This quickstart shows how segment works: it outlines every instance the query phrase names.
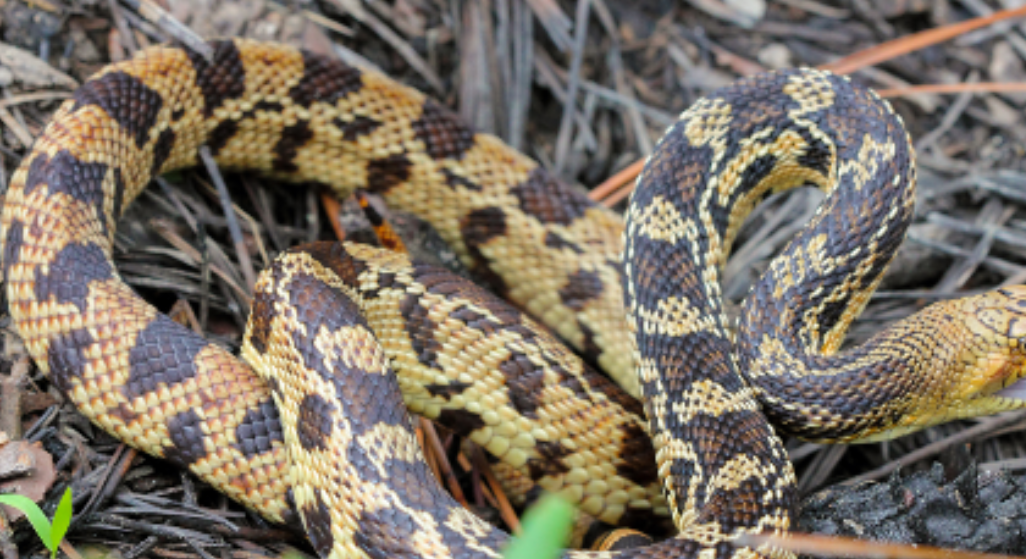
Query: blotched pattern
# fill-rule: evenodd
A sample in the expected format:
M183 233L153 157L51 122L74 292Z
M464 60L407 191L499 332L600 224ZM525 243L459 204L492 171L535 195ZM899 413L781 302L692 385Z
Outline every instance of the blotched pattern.
M163 317L121 282L109 259L115 224L123 209L157 172L195 165L198 145L207 144L223 167L251 169L297 181L327 183L342 197L360 185L383 193L389 202L416 212L436 226L464 258L523 308L531 309L596 362L631 382L617 266L621 229L616 216L556 181L531 161L490 137L472 133L443 107L385 78L283 45L238 40L215 42L213 62L179 47L146 49L134 60L110 66L85 83L54 117L13 179L3 211L3 265L12 315L38 363L88 416L109 431L158 456L177 462L272 520L289 519L285 496L289 485L281 448L281 425L264 383L232 356ZM632 472L607 491L622 497L589 506L609 520L639 525L667 512L650 477ZM550 454L510 454L518 467L548 474L566 467ZM583 273L603 285L584 298L569 282ZM630 470L633 457L652 456L634 435L604 442L629 441L634 455L618 468ZM473 427L461 413L434 406L434 412L462 427ZM585 499L590 493L572 490L568 496ZM523 275L530 269L550 270L547 274ZM559 247L544 241L559 238Z
M34 359L86 416L123 440L182 466L273 521L297 520L286 496L290 490L315 547L324 555L495 556L503 536L448 501L426 473L395 387L401 385L408 405L469 435L501 458L509 475L559 491L602 519L640 526L670 512L680 532L673 540L609 557L754 557L774 550L735 549L729 542L738 532L787 531L795 503L791 465L755 397L784 429L817 439L874 439L946 419L1019 406L1022 400L995 392L1023 376L1026 288L1007 288L981 297L936 305L851 352L835 354L850 322L861 311L903 235L912 211L912 155L898 118L873 94L826 72L791 71L750 78L700 101L669 130L645 168L628 214L625 274L618 269L623 228L618 219L490 136L471 133L439 105L382 77L285 46L239 41L216 42L213 62L177 47L159 47L101 71L63 105L12 179L2 216L3 270L12 316ZM247 356L283 376L264 382L245 364L161 315L124 286L110 260L114 226L123 209L156 173L194 164L204 143L227 168L251 169L290 180L327 183L341 196L363 186L426 218L493 287L546 324L645 401L646 430L637 403L560 346L544 328L465 283L397 256L356 247L311 246L268 272L247 333ZM735 342L723 315L718 275L744 216L767 194L808 183L829 193L813 221L773 264L750 298ZM622 319L620 281L626 283L628 320ZM279 417L268 383L284 406Z
M852 320L861 312L904 236L913 214L915 176L910 144L898 117L874 94L839 76L804 69L751 77L700 100L669 129L644 168L627 213L625 267L629 327L634 334L639 377L664 489L682 538L692 538L721 556L751 556L752 550L734 550L727 542L739 533L787 532L796 505L793 472L781 443L767 421L791 433L816 440L874 440L906 433L943 421L1023 406L1023 400L994 394L1026 374L1026 287L1008 288L972 298L937 304L884 332L854 351L836 353ZM719 276L737 231L752 208L767 195L800 186L816 186L828 194L814 217L777 258L746 299L736 340L724 315Z

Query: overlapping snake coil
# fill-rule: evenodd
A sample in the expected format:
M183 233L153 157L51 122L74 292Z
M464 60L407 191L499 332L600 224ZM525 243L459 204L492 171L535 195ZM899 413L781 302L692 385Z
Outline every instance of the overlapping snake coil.
M847 326L861 312L903 236L913 212L913 157L900 121L876 95L837 76L806 69L747 78L698 102L669 129L645 167L623 226L617 216L594 204L491 136L471 133L441 106L385 78L282 45L236 40L216 42L212 61L178 46L149 49L94 76L58 111L12 180L2 214L3 270L12 317L37 364L86 416L122 440L191 470L216 488L274 521L290 521L298 510L317 552L332 557L496 557L505 536L460 507L441 490L422 459L403 403L466 434L524 477L577 502L584 510L610 522L641 526L670 514L680 535L653 546L607 554L610 558L787 555L768 548L735 548L729 540L738 533L788 531L795 506L794 478L776 429L816 440L867 440L952 419L1021 406L1026 333L1026 289L1018 287L932 306L856 348L838 353ZM204 143L225 168L254 170L292 181L324 183L340 196L365 187L429 221L490 286L540 322L468 283L399 255L361 246L318 243L289 251L260 277L242 353L249 365L162 315L123 284L111 262L114 227L123 209L157 173L194 165ZM810 184L828 193L816 216L784 250L746 300L735 340L725 320L718 276L741 222L755 204L770 193ZM643 408L585 363L595 363L645 403ZM555 341L550 328L584 356L584 361Z

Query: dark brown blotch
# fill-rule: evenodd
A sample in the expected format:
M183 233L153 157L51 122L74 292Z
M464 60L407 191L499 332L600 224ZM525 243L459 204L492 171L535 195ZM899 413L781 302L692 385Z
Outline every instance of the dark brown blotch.
M281 103L265 100L261 100L253 105L252 109L249 110L242 113L240 120L243 120L253 118L257 112L264 112L279 113L285 108Z
M49 197L60 193L95 209L104 234L109 236L110 226L103 208L106 193L103 187L103 182L109 167L103 163L90 163L81 161L67 150L60 150L50 159L44 154L37 155L29 164L25 182L24 192L26 196L42 186L46 186Z
M811 169L826 177L830 175L830 167L836 160L834 152L820 139L811 135L805 138L809 141L809 146L798 155L797 160L797 164L804 168ZM834 119L828 114L827 121L829 122Z
M318 394L312 393L304 396L298 406L297 430L298 442L308 452L326 450L328 441L331 437L334 425L332 415L336 410L335 406L328 402Z
M598 343L595 331L582 321L577 321L583 335L583 341L581 346L578 350L583 358L591 365L595 365L602 354L604 350Z
M329 382L335 382L334 371L326 369L327 357L316 342L315 336L321 332L337 332L339 328L357 326L367 328L366 322L356 302L341 290L304 271L296 271L285 285L285 289L290 307L294 310L294 318L297 323L305 325L305 330L297 328L291 331L294 349L298 352L307 368L316 373ZM368 374L350 367L346 373L351 376ZM279 262L274 265L272 270L276 270L283 265ZM363 401L342 399L340 401ZM356 351L352 346L348 351Z
M327 557L336 543L331 530L332 522L330 510L321 497L320 490L315 489L312 493L313 503L307 503L298 509L306 528L306 532L311 544L321 557Z
M359 277L367 268L366 264L350 255L341 243L323 241L312 243L295 248L291 252L308 254L312 259L333 272L343 281L350 286L359 286Z
M197 334L176 323L164 315L157 315L138 335L133 346L129 352L129 375L121 391L130 399L148 394L162 387L168 388L195 378L197 373L195 360L197 355L210 344Z
M590 392L603 395L617 406L622 408L627 412L643 419L645 414L641 402L626 392L607 377L597 372L595 368L587 363L583 363L581 377L588 386Z
M160 94L132 75L117 70L86 82L75 92L72 112L76 112L86 106L98 106L120 125L119 126L133 137L137 147L141 149L145 144L163 106L163 99Z
M704 255L692 254L688 251L676 251L667 241L636 238L631 241L634 249L634 256L632 263L638 296L642 298L658 298L661 292L672 286L677 297L687 300L704 314L712 315L716 310L711 307L712 301L706 292L707 286L701 273Z
M558 294L564 305L575 311L582 311L590 302L599 298L604 290L604 285L600 277L597 273L585 270L578 270L569 276L567 284L559 290Z
M350 120L345 120L341 118L337 118L333 121L335 125L341 132L344 141L352 142L363 136L370 134L380 127L382 123L374 119L359 115L355 115Z
M744 389L745 385L737 373L730 357L733 347L731 340L715 332L696 332L677 337L665 338L658 334L650 334L639 337L639 346L658 346L663 348L658 357L658 365L664 373L664 383L668 394L690 389L692 383L699 379L708 379L714 381L730 394ZM703 364L698 373L694 372L696 363Z
M482 428L486 425L481 417L478 415L463 409L443 409L435 421L457 434L461 436L468 436L475 431Z
M537 419L537 411L541 403L538 398L545 384L545 377L543 368L531 361L527 355L519 353L511 353L504 361L499 364L499 370L504 375L511 404L521 415L533 419Z
M482 189L480 185L463 176L458 175L449 169L443 167L442 172L446 184L451 190L458 191L458 187L460 187L475 192L480 192Z
M372 193L385 194L394 187L404 183L409 179L413 164L406 154L399 153L368 161L366 169L367 177L367 190Z
M745 410L739 410L714 415L702 413L695 414L684 427L694 444L698 462L706 472L716 472L741 455L768 456L774 435L761 413Z
M84 314L87 309L90 283L94 281L105 281L113 278L113 269L107 256L101 247L92 243L86 244L70 243L60 250L49 266L39 266L35 268L35 282L33 287L37 301L43 302L53 297L56 302L64 304L69 303L74 304Z
M528 461L528 466L531 478L536 481L548 476L555 476L565 474L571 470L562 460L571 452L557 441L537 441L536 448L540 458L533 458Z
M174 131L170 128L165 128L158 136L153 149L153 158L151 170L151 175L156 175L160 173L163 166L170 155L175 143L176 135Z
M429 368L438 370L442 369L437 360L438 356L443 349L442 343L435 339L434 333L439 330L439 326L429 315L429 311L420 304L420 296L414 292L404 296L399 305L400 314L404 317L404 326L412 348L419 362Z
M414 271L414 280L425 287L426 292L449 298L454 295L488 311L502 324L520 323L521 314L496 296L494 291L502 292L502 279L495 276L495 282L490 282L493 287L493 293L484 288L446 269L426 264L415 264ZM479 266L475 271L475 278L484 282L488 276L485 268ZM471 311L467 310L466 319L478 320L480 315L476 316ZM483 328L495 328L492 324L480 323Z
M9 276L10 269L20 261L20 256L21 248L24 242L24 223L19 220L13 220L8 228L6 232L6 239L4 239L3 262L3 279L5 283L10 281Z
M273 149L274 156L272 167L275 171L291 173L298 171L298 166L295 161L298 151L312 139L314 134L309 125L308 121L300 120L294 124L286 127L282 130L281 136Z
M494 321L489 317L477 311L473 308L469 306L462 306L450 312L449 316L464 323L470 329L481 333L488 336L496 332L502 326Z
M395 507L385 505L372 510L365 510L360 513L357 522L358 526L353 537L355 543L372 559L385 559L415 557L422 554L413 550L414 545L410 535L415 533L422 528L417 521L403 510ZM461 555L452 554L455 558Z
M236 443L233 445L245 456L251 458L270 452L284 440L280 418L272 398L268 397L255 405L249 407L242 420L235 430Z
M447 384L432 384L424 385L425 390L433 397L439 397L448 400L454 396L462 393L472 385L455 381L454 381Z
M653 153L645 167L642 179L650 177L659 177L674 184L674 196L679 207L689 207L693 205L695 196L704 188L706 177L706 172L710 165L705 159L706 152L691 149L684 134L676 134L673 138L667 137L666 144L676 144L674 150L668 149L657 150ZM686 150L694 155L687 159L679 157L680 150Z
M474 133L453 113L432 100L426 100L423 105L421 117L413 122L412 126L416 139L422 141L429 156L437 160L442 159L461 159L466 151L474 145Z
M172 445L164 448L163 457L175 465L185 468L189 467L206 457L208 453L204 444L206 437L201 426L201 419L195 409L189 409L167 420L167 431Z
M267 289L262 289L255 292L248 327L248 340L253 349L262 355L266 354L268 345L272 330L275 294Z
M235 136L238 131L239 127L238 121L229 119L219 122L209 134L206 140L206 144L209 148L213 156L216 157L229 141Z
M568 225L581 216L589 209L595 207L595 203L589 200L587 196L566 186L542 168L536 168L529 173L528 179L511 188L511 193L517 198L519 206L524 213L537 219L544 224Z
M850 303L851 292L846 292L840 299L828 302L823 305L823 310L819 317L819 332L820 342L822 342L824 337L835 327L847 309Z
M654 449L650 438L640 425L633 423L628 423L620 427L621 432L622 450L615 466L617 474L643 487L658 481L658 473Z
M552 231L547 231L544 239L544 243L547 247L558 250L566 249L578 254L583 254L584 252L581 248L574 243L568 241L558 234Z
M384 364L385 370L377 373L369 373L363 370L338 364L334 379L336 400L344 405L347 426L355 437L359 437L368 432L386 426L398 428L412 438L414 434L409 415L403 401L397 380ZM390 451L390 444L380 440L373 445L384 444L387 448L380 451L357 445L351 445L347 452L348 461L357 469L365 469L362 465L368 452L381 453ZM369 340L370 333L369 328L366 333L360 336L370 345L378 342ZM362 351L370 348L362 342L360 346L349 351ZM368 476L377 475L368 472Z
M60 390L67 395L73 387L72 379L81 379L85 373L85 369L88 362L85 352L95 341L87 329L75 329L64 333L59 334L51 339L47 351L47 361L50 371L50 377Z
M477 249L497 238L507 234L506 214L502 209L495 207L485 207L476 209L467 214L461 221L460 228L464 242L470 249Z
M304 66L303 75L295 87L288 94L296 104L307 107L316 102L334 104L339 100L362 88L362 75L358 70L338 61L303 50L302 55Z
M239 51L234 42L229 40L211 42L214 52L213 60L209 63L203 55L188 49L185 50L196 72L196 84L199 88L204 99L203 113L205 117L210 118L216 109L221 106L228 100L240 98L245 92L245 85L246 75Z

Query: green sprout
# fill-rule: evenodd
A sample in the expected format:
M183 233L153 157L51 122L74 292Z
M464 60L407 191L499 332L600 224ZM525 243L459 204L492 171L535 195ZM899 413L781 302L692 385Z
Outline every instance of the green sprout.
M559 496L550 494L543 498L525 513L522 523L522 534L509 542L503 554L504 559L555 559L560 556L567 542L573 519L574 507Z
M69 486L64 493L58 505L51 523L37 504L27 497L15 494L0 494L0 504L10 506L19 510L25 514L43 544L51 553L51 559L55 559L58 547L68 530L72 516L72 492Z

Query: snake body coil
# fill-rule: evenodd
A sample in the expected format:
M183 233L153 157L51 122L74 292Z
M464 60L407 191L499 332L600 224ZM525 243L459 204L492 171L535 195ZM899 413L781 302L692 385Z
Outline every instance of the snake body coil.
M913 214L911 150L899 120L877 96L837 76L797 70L750 78L697 103L669 130L646 166L627 215L625 261L628 321L622 319L620 221L490 136L471 133L443 108L386 78L281 45L235 40L214 43L213 61L176 46L149 49L132 61L108 67L83 85L56 115L14 177L2 212L3 269L12 316L38 366L96 423L132 445L177 463L271 520L290 521L298 509L316 548L325 556L496 556L504 536L457 506L429 476L400 402L460 429L545 489L561 492L604 520L640 526L670 513L680 535L652 547L619 552L624 557L756 556L774 551L732 547L738 533L788 530L795 505L794 478L783 448L763 412L785 431L821 440L867 440L944 421L1023 405L1026 288L1012 288L931 307L853 350L836 354L844 333L876 287ZM228 353L174 323L137 297L120 279L111 261L114 226L123 209L157 173L196 164L196 149L205 143L225 168L251 169L295 181L324 183L343 196L362 185L430 221L465 260L502 293L643 399L647 425L637 404L555 341L545 328L474 287L398 256L353 245L313 245L284 254L257 285L243 354L268 382ZM723 316L719 272L743 218L764 195L808 183L829 193L815 218L788 246L747 300L736 342Z

